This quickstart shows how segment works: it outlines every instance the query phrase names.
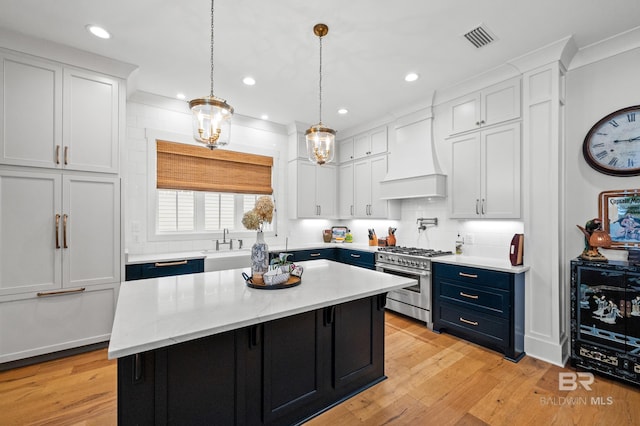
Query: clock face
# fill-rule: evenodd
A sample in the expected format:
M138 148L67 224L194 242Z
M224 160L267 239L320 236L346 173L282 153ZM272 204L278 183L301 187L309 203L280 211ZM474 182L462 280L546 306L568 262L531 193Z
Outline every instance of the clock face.
M611 175L620 176L627 176L640 175L640 105L618 110L604 117L593 126L585 138L583 145L583 153L586 161L591 167L600 172Z

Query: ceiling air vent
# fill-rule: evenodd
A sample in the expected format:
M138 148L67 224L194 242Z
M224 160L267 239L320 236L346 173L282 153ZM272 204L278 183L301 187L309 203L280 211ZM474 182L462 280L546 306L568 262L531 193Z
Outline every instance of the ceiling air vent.
M495 41L495 37L490 31L487 27L481 24L481 25L471 30L464 34L464 37L472 44L477 48L480 48L489 44Z

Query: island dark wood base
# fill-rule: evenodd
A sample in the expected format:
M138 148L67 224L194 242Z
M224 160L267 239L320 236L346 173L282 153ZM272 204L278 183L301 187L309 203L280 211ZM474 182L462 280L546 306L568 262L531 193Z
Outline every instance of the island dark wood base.
M383 294L292 316L143 353L120 358L118 362L118 424L123 425L203 424L230 425L285 425L303 422L384 379L384 307L387 294Z

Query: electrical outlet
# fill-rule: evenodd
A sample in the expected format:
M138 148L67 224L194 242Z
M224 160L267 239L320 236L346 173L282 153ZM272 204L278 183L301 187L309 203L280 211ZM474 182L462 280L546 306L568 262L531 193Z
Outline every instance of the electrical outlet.
M468 245L473 245L474 243L474 234L470 233L467 233L464 238L464 243Z

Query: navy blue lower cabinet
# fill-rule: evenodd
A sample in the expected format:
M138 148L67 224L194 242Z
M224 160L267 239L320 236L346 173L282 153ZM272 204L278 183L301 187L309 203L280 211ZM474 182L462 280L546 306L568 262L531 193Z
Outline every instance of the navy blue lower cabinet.
M280 253L287 253L291 255L287 259L292 262L298 262L312 260L323 259L332 260L336 260L335 248L318 248L320 249L306 250L293 250L278 252L269 252L270 260L278 257Z
M118 425L206 424L227 425L285 425L302 423L332 406L385 379L384 372L384 307L386 295L382 294L287 317L118 359Z
M347 264L361 267L369 269L375 269L375 253L366 251L355 250L343 248L321 248L309 250L295 250L287 251L291 256L287 259L293 262L307 261L309 260L324 259L336 261ZM277 258L280 252L270 252L270 259Z
M375 253L373 252L354 250L342 248L338 250L338 260L339 262L361 267L369 269L375 269Z
M142 279L195 273L204 272L204 259L175 260L162 262L157 262L138 264L130 264L125 266L126 276L125 281Z
M432 266L432 301L433 329L437 332L446 332L503 353L506 359L517 362L524 356L524 273L516 274L483 269L458 266L434 262Z

